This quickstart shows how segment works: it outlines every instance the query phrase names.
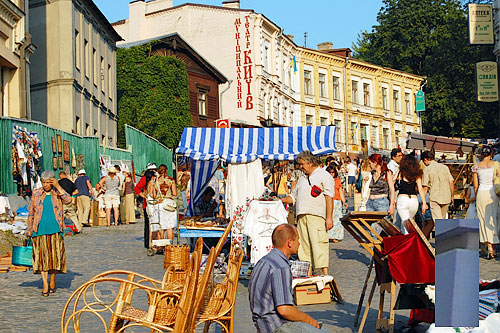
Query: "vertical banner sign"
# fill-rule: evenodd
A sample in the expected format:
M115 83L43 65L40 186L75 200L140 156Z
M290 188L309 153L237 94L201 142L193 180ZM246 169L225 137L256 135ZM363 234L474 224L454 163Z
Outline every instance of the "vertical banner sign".
M496 62L489 61L485 61L476 63L476 72L477 94L478 101L485 102L494 102L498 101L498 87L497 70L497 66Z
M469 40L470 44L494 44L493 31L492 8L492 4L468 4L469 14Z
M237 108L241 108L245 107L246 110L253 110L253 96L251 90L252 82L253 78L252 71L251 47L250 16L246 15L243 20L241 18L237 18L234 23L235 27L235 37L236 47L235 51L236 61L236 72L237 76L236 81L237 85L236 90L237 88Z

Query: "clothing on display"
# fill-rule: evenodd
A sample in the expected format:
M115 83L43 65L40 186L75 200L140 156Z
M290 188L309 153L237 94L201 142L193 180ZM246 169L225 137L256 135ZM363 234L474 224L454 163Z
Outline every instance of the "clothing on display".
M15 125L13 126L12 141L12 160L14 181L18 182L18 195L26 195L28 191L33 191L33 190L41 187L41 182L38 174L41 172L41 160L42 154L40 141L36 132L31 132L24 128Z
M255 200L251 201L243 221L243 234L250 237L252 242L251 247L251 263L256 264L261 258L269 253L273 248L271 235L273 231L278 225L287 223L287 213L281 201L264 201Z

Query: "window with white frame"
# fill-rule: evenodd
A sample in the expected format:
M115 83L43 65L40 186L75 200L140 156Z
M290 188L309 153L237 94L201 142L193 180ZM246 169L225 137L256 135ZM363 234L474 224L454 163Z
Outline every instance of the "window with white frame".
M399 90L393 90L393 102L394 112L396 113L400 113L400 109Z
M341 141L342 133L342 125L340 120L334 120L334 124L336 128L336 136L335 140L336 142L340 142Z
M406 115L411 115L411 101L410 103L411 94L409 92L405 92L405 109Z
M319 73L319 91L320 97L325 98L327 97L326 90L326 75L322 73Z
M363 83L363 101L365 106L370 106L370 84L368 83Z
M384 87L382 87L382 98L383 110L389 110L388 95L388 88Z
M204 89L197 88L197 92L198 110L198 114L201 116L207 116L207 91Z
M323 116L321 117L320 118L320 125L323 126L327 126L328 124L328 118Z
M339 77L333 76L333 99L339 101L340 101L340 81Z
M351 136L350 134L351 140L351 144L357 144L358 140L357 129L357 123L353 122L351 122Z
M306 95L310 95L312 94L311 77L311 71L307 70L304 70L304 92Z
M292 80L292 73L293 69L291 68L289 68L287 72L288 80L287 78L288 86L292 89L293 89Z
M372 147L377 148L379 147L378 140L379 142L378 133L378 126L372 126L371 130L372 134Z
M389 149L389 129L387 128L383 128L383 149Z
M306 126L313 126L313 116L311 115L306 115Z
M269 66L269 45L267 41L264 44L263 57L262 64L263 62L264 69L267 73L268 72L270 71Z
M358 104L358 81L352 80L352 103L357 104Z

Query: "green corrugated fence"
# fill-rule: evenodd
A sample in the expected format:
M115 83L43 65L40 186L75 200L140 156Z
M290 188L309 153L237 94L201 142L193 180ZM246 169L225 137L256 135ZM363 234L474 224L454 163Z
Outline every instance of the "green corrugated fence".
M168 172L169 176L173 176L172 163L173 158L172 155L172 151L157 140L138 130L128 125L125 125L125 130L126 142L128 147L133 146L132 152L135 170L137 174L146 168L147 164L151 162L158 164L156 165L164 164L168 166ZM139 147L139 149L135 149L135 147Z
M156 140L130 126L126 126L126 137L128 150L106 147L102 147L97 137L85 137L65 132L48 126L40 122L4 117L0 117L0 192L6 194L13 195L17 193L17 188L12 175L12 138L14 124L31 132L36 132L40 141L42 153L41 164L42 170L53 170L57 172L63 170L59 168L53 169L53 157L63 156L60 152L53 153L52 146L52 137L56 140L57 147L57 135L61 135L61 142L68 140L70 148L70 163L63 163L70 166L71 173L77 171L72 167L74 158L78 159L82 154L84 158L84 167L93 184L99 181L99 155L107 155L113 160L134 161L136 173L140 173L149 162L163 163L169 166L169 174L172 175L172 151L167 148Z

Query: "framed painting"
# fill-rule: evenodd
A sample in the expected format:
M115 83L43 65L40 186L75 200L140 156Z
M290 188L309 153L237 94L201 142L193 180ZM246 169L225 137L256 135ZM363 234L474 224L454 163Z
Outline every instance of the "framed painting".
M70 162L70 142L67 140L63 140L63 156L64 162Z
M52 139L52 150L54 154L57 153L56 142L55 138L54 137L50 138Z
M61 135L58 134L57 137L57 143L58 153L62 153L62 142Z
M54 156L53 159L53 168L54 170L58 168L58 158Z
M62 170L64 167L63 158L62 156L58 156L58 168Z

